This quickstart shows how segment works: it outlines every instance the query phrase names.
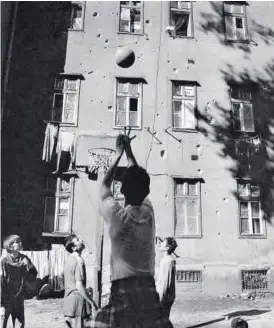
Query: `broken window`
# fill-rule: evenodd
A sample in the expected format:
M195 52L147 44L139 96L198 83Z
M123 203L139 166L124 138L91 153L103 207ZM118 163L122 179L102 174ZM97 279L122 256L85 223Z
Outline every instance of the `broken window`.
M43 233L55 233L66 234L70 233L71 229L72 213L72 192L73 188L74 178L59 178L49 177L47 180L47 195L45 199L45 207L44 226Z
M268 282L267 271L269 270L244 270L241 272L242 286L242 290L245 291L267 291L268 289Z
M52 118L53 121L57 121L61 123L68 124L76 125L77 123L78 106L80 83L80 78L72 76L64 75L59 75L55 81L54 93L53 97Z
M118 127L129 126L138 128L140 127L141 117L141 92L142 86L141 82L130 80L132 81L119 81L118 79L117 84L116 111L115 112L115 126Z
M185 236L192 237L201 236L201 214L200 185L200 181L194 180L175 179L175 236Z
M73 30L83 30L84 20L85 2L79 1L72 1L71 4L71 15L70 28Z
M195 129L196 127L195 107L196 99L196 86L184 82L174 81L173 84L173 114L173 129Z
M143 32L143 25L142 21L143 21L142 15L143 9L143 5L141 1L120 1L120 17L119 30L120 32L129 33L139 34Z
M171 1L170 4L170 25L174 27L174 36L183 37L191 37L193 36L192 19L192 4L191 2L181 1Z
M239 206L240 228L240 235L264 235L264 228L261 210L261 195L260 188L258 184L254 184L250 181L244 180L246 181L238 181L238 196Z
M232 86L230 95L232 107L233 119L234 130L240 132L254 132L254 121L253 114L252 99L251 92L247 89L241 86Z
M225 2L224 5L225 23L226 39L232 41L243 41L248 39L247 29L246 14L246 4L241 4L238 2Z

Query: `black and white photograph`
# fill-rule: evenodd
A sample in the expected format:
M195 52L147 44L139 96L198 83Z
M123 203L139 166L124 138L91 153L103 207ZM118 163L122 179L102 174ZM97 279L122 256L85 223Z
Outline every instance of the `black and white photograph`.
M1 1L1 308L1 328L274 328L274 1L91 1Z

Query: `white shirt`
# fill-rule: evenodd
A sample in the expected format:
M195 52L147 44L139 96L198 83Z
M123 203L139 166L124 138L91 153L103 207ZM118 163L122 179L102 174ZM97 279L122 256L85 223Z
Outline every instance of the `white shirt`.
M128 205L123 208L111 195L102 201L101 209L102 215L106 221L109 227L109 233L111 241L111 259L110 263L111 271L111 281L125 278L133 276L154 275L155 259L155 223L153 207L150 201L146 198L141 206Z

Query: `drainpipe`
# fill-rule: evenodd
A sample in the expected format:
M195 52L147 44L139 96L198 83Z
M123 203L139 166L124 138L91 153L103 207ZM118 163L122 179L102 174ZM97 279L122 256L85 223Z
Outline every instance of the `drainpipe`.
M18 2L17 0L14 4L12 11L11 28L11 30L9 39L5 66L4 70L3 89L2 99L1 110L1 122L3 118L5 104L7 91L9 74L11 63L11 57L12 53L13 43L16 27L16 21L18 9Z

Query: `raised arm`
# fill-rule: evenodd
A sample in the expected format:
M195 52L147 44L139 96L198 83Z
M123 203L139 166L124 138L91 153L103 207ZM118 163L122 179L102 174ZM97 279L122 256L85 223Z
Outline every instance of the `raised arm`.
M119 149L117 149L117 151L115 159L113 163L108 170L105 175L102 181L100 192L101 201L107 198L108 196L112 194L110 189L114 176L115 171L123 154L123 149L121 148Z

